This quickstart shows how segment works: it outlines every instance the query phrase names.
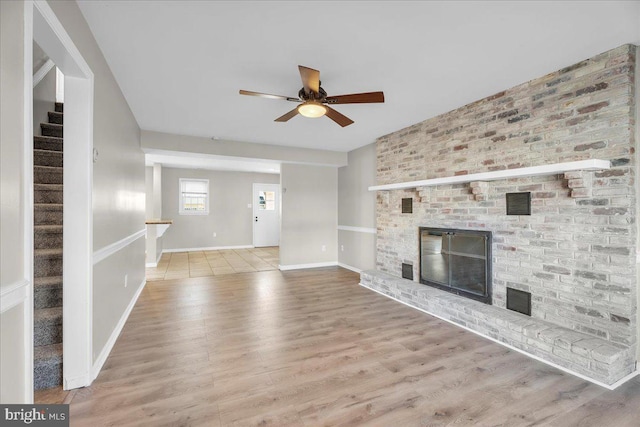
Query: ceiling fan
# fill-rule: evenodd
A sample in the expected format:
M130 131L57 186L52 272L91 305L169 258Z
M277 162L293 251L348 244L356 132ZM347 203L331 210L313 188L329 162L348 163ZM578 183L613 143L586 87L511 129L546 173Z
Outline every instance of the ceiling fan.
M298 114L308 117L313 118L321 117L325 115L338 124L343 127L350 125L353 121L328 105L338 104L371 103L380 103L384 102L384 95L382 91L332 96L328 96L324 89L320 85L320 71L300 65L298 66L303 86L298 93L298 97L292 97L268 94L243 90L238 91L242 95L247 95L275 99L280 99L288 101L300 103L297 107L283 115L275 120L277 122L286 122Z

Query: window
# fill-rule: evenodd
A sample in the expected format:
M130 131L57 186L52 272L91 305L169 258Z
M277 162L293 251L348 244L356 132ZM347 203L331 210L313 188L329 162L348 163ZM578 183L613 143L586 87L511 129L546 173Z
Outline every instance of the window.
M180 187L179 200L179 214L184 215L209 215L209 180L205 179L188 179L180 178L179 183Z
M259 207L258 205L259 210L275 210L275 192L271 191L259 191Z

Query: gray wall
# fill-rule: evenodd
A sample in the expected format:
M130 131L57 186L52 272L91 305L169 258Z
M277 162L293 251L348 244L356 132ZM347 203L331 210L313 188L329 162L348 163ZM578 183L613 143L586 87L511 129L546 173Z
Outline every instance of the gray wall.
M369 186L375 185L376 179L376 148L375 142L348 153L348 166L338 168L338 227L354 227L359 230L338 229L338 260L341 265L354 270L375 269L376 237L374 232L376 225L376 192L367 191Z
M41 135L40 123L48 123L48 111L54 111L56 96L56 67L53 67L33 90L33 134L37 136ZM33 46L37 46L35 42Z
M173 220L173 225L165 232L162 243L165 250L237 246L249 246L253 244L253 209L246 206L252 203L252 191L253 183L279 183L279 175L254 173L199 170L162 167L162 214L164 218ZM210 202L208 215L179 215L179 178L188 178L209 179ZM213 237L214 231L217 236Z
M24 138L24 57L24 6L22 2L12 2L0 1L0 184L0 291L5 290L30 276L30 268L24 263L25 237L23 188ZM24 380L26 372L25 360L28 360L23 343L28 334L23 312L32 301L28 300L0 314L0 403L23 403L28 390Z
M337 168L329 167L289 164L283 164L281 170L282 204L280 259L280 265L284 267L299 265L337 262ZM321 250L325 245L325 251Z
M83 16L75 2L48 2L94 74L94 120L93 124L94 146L99 152L99 159L93 166L93 238L94 250L101 249L145 229L145 183L144 156L140 148L140 129L114 77ZM94 362L104 348L139 287L144 281L144 239L140 238L105 259L94 265L93 284L93 350Z

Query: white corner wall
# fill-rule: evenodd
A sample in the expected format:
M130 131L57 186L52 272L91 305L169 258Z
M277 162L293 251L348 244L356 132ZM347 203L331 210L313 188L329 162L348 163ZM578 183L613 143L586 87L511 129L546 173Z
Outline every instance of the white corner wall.
M25 151L25 142L31 138L31 87L27 88L32 82L25 77L32 74L32 43L26 44L25 40L30 37L30 16L26 13L27 5L22 2L0 1L0 239L0 403L32 403L32 324L31 318L32 306L32 262L28 231L31 215L30 209L31 183L28 178L31 153Z
M338 257L337 250L338 173L336 167L330 167L288 164L283 164L281 168L282 209L281 222L280 266L281 270L315 267L337 264Z
M144 248L145 218L145 175L144 156L140 147L140 129L119 87L76 2L64 2L50 1L49 5L94 74L93 146L98 152L98 159L93 165L93 235L92 320L91 341L93 365L91 375L95 377L114 343L145 281L145 252Z
M341 266L356 271L360 271L375 268L376 256L376 193L368 191L368 187L376 184L376 147L374 143L352 151L348 153L348 165L338 169L338 259Z

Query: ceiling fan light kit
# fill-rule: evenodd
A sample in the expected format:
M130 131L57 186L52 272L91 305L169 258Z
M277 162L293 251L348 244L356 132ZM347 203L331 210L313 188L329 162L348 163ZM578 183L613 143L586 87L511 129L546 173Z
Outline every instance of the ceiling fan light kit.
M238 91L242 95L257 96L272 99L278 99L300 103L302 104L274 120L277 122L285 122L299 114L305 117L316 118L326 116L341 126L345 127L355 122L327 105L330 104L377 103L384 103L384 96L383 92L373 92L332 96L328 96L324 89L320 85L320 74L318 70L298 65L303 87L298 93L298 97L292 97L242 90Z
M307 101L297 107L297 109L299 114L305 117L312 118L318 118L324 116L328 110L322 104L314 101Z

